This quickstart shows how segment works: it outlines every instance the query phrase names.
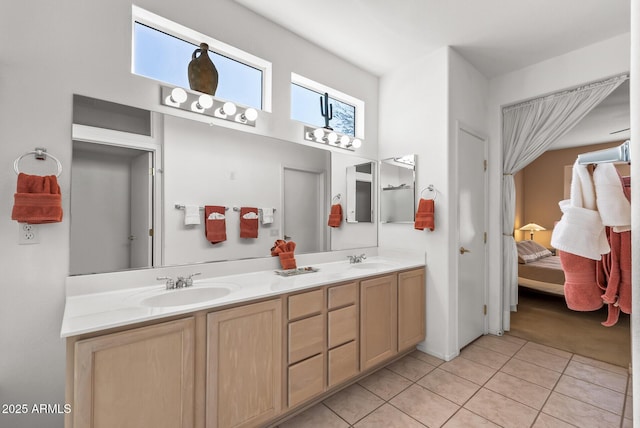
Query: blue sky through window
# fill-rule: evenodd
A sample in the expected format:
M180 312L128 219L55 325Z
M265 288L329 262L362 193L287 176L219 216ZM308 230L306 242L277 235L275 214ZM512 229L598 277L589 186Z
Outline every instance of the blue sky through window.
M311 90L302 86L292 83L291 86L291 118L301 122L320 127L324 126L325 122L320 110L320 98L323 94ZM335 131L346 135L355 136L355 107L329 97L329 103L333 105L333 119L329 122L329 126Z
M184 88L189 88L187 69L193 53L198 46L135 21L134 30L135 47L134 52L134 73ZM209 51L209 55L219 74L219 82L215 97L258 109L262 109L262 71L258 69L221 55L215 52Z

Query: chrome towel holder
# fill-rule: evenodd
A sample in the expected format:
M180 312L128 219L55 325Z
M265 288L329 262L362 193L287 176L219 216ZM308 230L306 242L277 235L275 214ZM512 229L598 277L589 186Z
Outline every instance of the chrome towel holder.
M430 199L436 200L438 193L434 185L433 184L429 184L427 187L422 189L420 193L420 198L423 198L423 195L425 191L428 191L433 193L433 197Z
M14 164L14 170L17 176L20 174L19 165L20 161L25 157L29 155L35 155L35 158L39 160L44 160L48 157L55 161L57 166L57 170L56 177L60 176L62 172L62 165L59 159L53 155L49 153L47 153L46 148L35 148L34 151L27 152L15 159Z

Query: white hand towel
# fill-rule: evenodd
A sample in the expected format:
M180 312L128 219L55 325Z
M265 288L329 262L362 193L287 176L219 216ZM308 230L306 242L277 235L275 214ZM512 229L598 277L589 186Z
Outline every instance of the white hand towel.
M198 205L185 205L184 212L185 210L184 223L186 225L197 225L201 224L200 213L200 209Z
M597 200L597 207L603 222L604 226L614 226L614 231L619 232L631 229L631 206L624 193L621 180L614 165L610 163L605 163L597 166L594 172L593 177Z
M258 219L258 215L254 212L249 212L241 216L245 219L250 220L254 219Z
M217 212L213 212L208 216L208 220L222 220L226 218L227 217L223 214Z
M272 208L261 208L260 210L262 214L262 224L272 224L274 221L274 209Z

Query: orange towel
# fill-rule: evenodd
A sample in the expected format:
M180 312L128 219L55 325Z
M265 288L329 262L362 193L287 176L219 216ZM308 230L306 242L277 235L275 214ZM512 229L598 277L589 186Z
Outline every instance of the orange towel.
M61 192L55 175L45 176L39 176L20 173L17 180L17 190L14 196L14 204L11 218L20 222L35 224L61 222L63 215L61 203Z
M333 227L340 227L343 217L342 209L341 204L335 204L331 206L331 209L328 222L328 226Z
M258 209L251 207L240 207L240 238L258 238ZM248 213L250 218L244 218Z
M226 221L224 217L217 219L213 218L215 215L210 219L210 215L216 213L223 216L225 215L225 206L204 206L205 216L205 233L207 240L214 244L225 241L226 239Z
M603 302L601 296L601 288L604 281L604 275L602 262L586 258L563 251L558 251L562 267L565 274L564 293L566 302L568 308L576 311L593 311L603 307Z
M288 270L289 269L296 269L296 262L294 256L294 251L296 247L295 242L291 241L287 242L283 240L276 240L273 247L271 249L271 256L279 256L280 261L282 269Z
M279 254L279 255L281 266L284 270L294 269L297 267L293 252L283 252Z
M414 228L418 230L422 230L427 229L433 231L435 227L434 222L434 199L423 199L421 198L419 202L418 209L415 216L415 221Z

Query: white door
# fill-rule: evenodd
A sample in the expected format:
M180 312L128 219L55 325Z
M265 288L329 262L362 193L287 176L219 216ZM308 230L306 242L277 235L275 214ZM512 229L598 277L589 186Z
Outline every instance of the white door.
M153 238L150 233L152 226L153 189L151 172L153 166L151 152L146 152L132 159L131 166L131 217L130 234L128 238L130 242L130 268L147 267L152 266L152 258Z
M296 243L295 253L299 254L325 251L323 203L324 199L324 173L294 169L284 167L283 172L283 203L284 207L283 220L283 237Z
M460 127L457 132L458 148L458 232L458 346L461 348L485 333L486 329L486 227L487 198L486 189L486 140Z

